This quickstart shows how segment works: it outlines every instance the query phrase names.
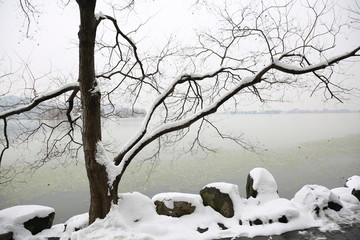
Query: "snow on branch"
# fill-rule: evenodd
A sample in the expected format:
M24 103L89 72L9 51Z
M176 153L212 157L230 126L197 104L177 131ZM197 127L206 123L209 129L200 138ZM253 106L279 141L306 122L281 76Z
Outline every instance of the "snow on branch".
M20 114L29 111L35 107L39 104L43 102L56 97L66 92L70 91L79 90L79 86L78 82L75 83L67 84L55 90L42 94L37 97L30 103L26 105L7 110L2 112L0 112L0 119L4 119L10 116Z
M245 78L240 82L236 86L214 102L210 105L202 109L188 118L183 119L173 122L165 124L157 128L147 135L142 138L124 155L122 160L119 166L123 173L131 160L146 146L163 135L172 132L180 130L188 127L200 119L204 118L204 117L216 112L219 107L236 94L241 90L249 86L261 81L261 77L268 71L271 69L272 65L268 65L263 69L256 74L250 77ZM222 68L221 72L224 71L225 68ZM180 78L180 80L184 80L184 78ZM198 75L196 78L200 79Z
M177 78L170 84L166 90L155 99L152 105L144 118L142 126L132 139L129 140L128 143L123 146L121 150L119 155L115 159L115 164L119 164L125 154L133 148L144 136L147 132L148 127L151 120L155 111L160 105L164 103L165 99L172 93L173 93L176 86L183 83L190 81L199 81L203 80L207 78L211 78L226 70L226 68L221 68L213 72L201 75L189 74L185 74Z
M70 113L73 107L73 99L79 90L79 85L76 81L75 83L67 84L57 89L43 94L38 96L30 103L25 105L19 106L15 108L0 112L0 119L3 119L4 125L3 129L3 133L5 140L5 145L0 154L0 166L4 154L6 150L10 147L7 131L7 118L11 116L16 115L27 112L31 110L41 103L54 98L64 93L69 91L73 91L68 101L69 102L69 106L68 110L66 114L70 123L72 129L74 129L72 125L74 121L71 118Z
M294 67L288 64L284 64L279 60L275 60L251 76L245 78L221 97L208 106L203 108L189 117L174 122L166 123L159 127L148 133L148 125L156 108L162 104L165 100L174 90L177 85L189 81L204 80L202 79L214 77L223 72L235 70L228 68L222 68L210 74L202 75L183 75L175 80L156 100L148 112L145 118L142 126L133 139L132 139L123 147L121 152L114 160L116 165L119 165L118 171L121 175L131 161L144 147L165 134L183 129L188 127L197 121L211 114L216 112L219 107L243 89L256 84L262 81L264 75L268 72L273 69L287 73L294 74L303 74L316 71L320 69L324 69L340 61L350 57L357 56L357 52L360 50L360 46L351 51L329 59L323 62L305 67Z
M325 68L339 62L340 61L353 56L360 56L356 53L360 50L360 46L351 51L344 54L339 55L326 60L322 62L304 67L300 67L291 65L280 61L279 59L283 58L284 56L278 59L274 60L274 68L280 71L287 73L294 74L298 75L313 72Z

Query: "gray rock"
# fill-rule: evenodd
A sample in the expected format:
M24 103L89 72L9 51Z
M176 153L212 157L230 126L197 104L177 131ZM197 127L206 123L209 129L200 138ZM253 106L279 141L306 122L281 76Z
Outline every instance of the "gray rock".
M353 195L360 201L360 190L353 189L351 193Z
M249 173L247 177L246 188L246 198L250 198L251 197L256 198L257 194L258 194L256 190L253 188L253 184L254 180L253 179L250 175Z
M0 240L13 240L13 233L11 232L7 232L9 233L4 233L0 234Z
M203 233L207 231L208 231L209 228L202 228L198 227L197 230L199 233Z
M248 198L252 197L257 199L262 202L270 200L279 198L278 190L276 182L274 178L271 173L267 170L263 168L253 168L249 173L247 178L246 187L246 197Z
M360 176L356 175L353 176L347 179L345 183L345 187L349 187L347 188L351 189L351 194L357 198L360 202Z
M222 223L217 223L220 229L222 230L226 230L229 228L227 227Z
M179 217L193 213L195 211L196 207L191 205L192 204L184 201L174 201L173 206L174 204L174 208L168 208L163 201L155 201L154 203L156 207L156 212L160 215L164 215L174 217Z
M213 208L213 209L221 214L225 217L230 218L234 216L234 209L232 200L229 195L230 194L224 193L223 193L218 189L214 187L205 187L200 191L200 195L203 201L204 206L209 206Z
M44 230L44 229L48 229L52 227L53 221L55 216L55 212L53 212L48 215L48 216L42 218L38 217L36 217L25 222L24 223L24 227L28 230L34 235Z

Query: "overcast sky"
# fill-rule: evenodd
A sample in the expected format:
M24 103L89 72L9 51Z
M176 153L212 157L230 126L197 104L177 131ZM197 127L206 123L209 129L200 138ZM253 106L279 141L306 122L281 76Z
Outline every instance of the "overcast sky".
M76 72L78 60L77 53L77 35L79 22L78 15L78 9L75 1L70 1L69 5L65 7L55 1L40 1L38 18L36 15L37 23L32 25L30 32L31 38L25 38L26 24L23 14L16 1L8 0L0 0L0 52L3 58L12 57L12 69L16 69L17 63L24 61L30 63L33 73L40 75L51 70L59 73ZM193 6L194 0L144 0L132 15L118 19L120 24L128 31L134 29L139 23L143 23L151 17L144 28L143 34L135 41L140 41L139 47L154 46L161 47L171 34L179 41L187 42L192 40L195 35L194 29L211 28L216 26L217 20L203 8ZM297 103L278 105L274 104L265 106L271 108L291 108L296 107L305 108L345 108L360 109L360 100L356 99L343 105L331 103L324 104L322 100L305 98L301 104ZM358 30L348 37L340 40L338 49L345 50L359 43L360 35ZM107 14L112 15L104 1L98 1L97 12L101 11ZM353 6L355 0L344 0L342 7ZM10 65L5 61L0 61L0 68L10 69ZM352 76L355 86L360 88L358 77ZM360 75L359 65L349 70Z

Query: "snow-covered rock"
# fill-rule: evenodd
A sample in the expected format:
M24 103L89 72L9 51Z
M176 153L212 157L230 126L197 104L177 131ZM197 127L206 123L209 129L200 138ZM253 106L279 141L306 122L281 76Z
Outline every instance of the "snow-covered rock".
M248 198L252 197L258 199L260 203L279 198L278 189L277 184L274 178L270 172L264 168L254 168L254 169L250 171L247 179L246 188L246 192L247 198Z
M357 198L360 202L360 176L356 175L353 176L349 178L348 178L345 185L349 188L351 189L351 194Z
M33 235L37 234L45 229L51 228L55 214L55 210L52 208L43 206L35 205L20 205L1 210L0 213L0 234L12 232L14 236L14 239L26 239Z
M340 200L343 206L345 206L350 209L352 210L356 210L360 209L360 202L352 193L353 190L347 187L339 187L337 188L331 189L331 193L332 191Z
M221 182L216 183L212 183L207 185L200 191L200 195L205 206L209 206L213 208L213 209L221 214L225 217L230 218L236 214L240 214L241 209L242 205L242 201L240 197L237 185Z
M152 200L156 206L156 210L158 214L170 216L175 217L179 217L193 213L197 208L203 207L201 196L194 194L178 193L174 192L175 193L163 193L155 195Z
M306 185L297 192L292 200L293 202L303 206L309 211L314 212L314 216L319 217L323 215L321 213L325 210L331 209L337 211L341 210L342 204L339 198L331 191L327 188L323 186L317 185Z
M346 187L350 188L351 189L360 190L360 176L356 175L353 176L347 179L346 184L345 182Z
M325 187L314 185L306 185L290 200L278 197L276 183L271 174L266 170L258 168L250 172L254 186L258 194L255 198L241 199L237 185L221 182L208 184L202 190L206 189L217 192L221 196L226 196L228 204L232 203L234 212L233 217L226 217L212 207L206 206L200 195L195 194L173 193L163 193L155 195L152 199L138 192L120 194L118 204L112 206L110 211L104 219L98 219L91 225L87 226L88 214L83 214L70 218L66 223L56 225L39 233L34 236L22 226L18 226L20 222L26 221L24 217L15 217L10 223L17 226L14 232L14 239L46 240L50 237L56 237L62 240L121 239L144 240L179 240L190 239L195 240L218 239L230 239L236 237L249 237L278 235L292 231L291 239L296 239L299 235L295 230L301 230L305 233L310 228L316 231L325 231L340 230L340 225L360 224L360 202L351 193L357 186L357 177L351 179L346 183L351 187L343 187L330 190ZM161 201L169 209L176 209L176 202L184 202L195 208L194 212L180 217L170 217L157 214L154 202ZM31 215L41 216L39 208L36 213ZM4 228L0 228L0 235L4 233ZM5 225L1 217L0 226Z

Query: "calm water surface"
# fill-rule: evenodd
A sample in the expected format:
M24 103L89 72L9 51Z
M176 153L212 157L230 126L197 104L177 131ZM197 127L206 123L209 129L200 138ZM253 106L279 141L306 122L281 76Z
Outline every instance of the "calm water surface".
M226 182L238 184L241 196L245 197L245 185L248 172L255 167L265 167L272 173L277 182L280 196L291 199L298 190L306 184L318 184L331 188L343 186L347 178L355 174L360 175L360 113L350 113L348 114L281 114L267 115L263 114L249 115L241 115L219 114L213 116L213 120L219 129L225 133L243 136L243 140L257 146L257 152L248 151L231 142L220 139L212 128L208 127L203 131L202 139L206 145L217 150L216 153L205 153L199 150L192 153L183 154L191 142L187 139L162 152L160 160L154 163L140 161L152 151L146 148L144 155L139 155L137 161L130 166L120 186L120 192L138 191L151 197L156 193L173 191L191 193L198 193L203 186L212 182ZM15 183L11 186L0 186L0 209L18 204L39 204L54 207L56 211L55 223L64 222L73 215L87 212L89 203L87 179L84 167L81 161L76 165L53 168L51 164L40 169L29 179L25 179L25 183ZM141 124L141 119L124 119L119 122L109 122L105 124L104 133L105 141L116 143L120 146L126 142ZM9 158L16 156L16 152L8 153Z

